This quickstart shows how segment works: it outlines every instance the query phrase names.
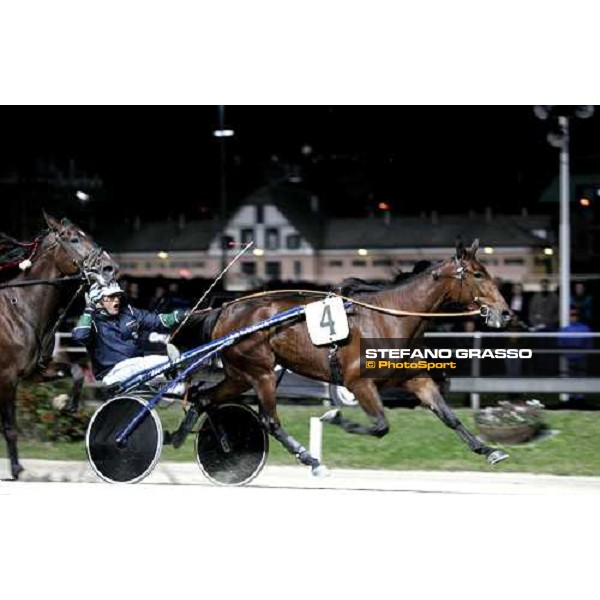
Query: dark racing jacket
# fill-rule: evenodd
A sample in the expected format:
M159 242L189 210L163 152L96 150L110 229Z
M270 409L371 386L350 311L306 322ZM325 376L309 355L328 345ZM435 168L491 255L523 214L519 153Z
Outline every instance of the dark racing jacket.
M118 363L126 359L143 356L143 336L153 331L163 333L170 331L183 321L186 315L185 311L179 310L166 314L158 314L124 305L118 315L112 316L103 310L86 309L72 332L72 339L85 345L91 357L94 374L96 378L100 379Z

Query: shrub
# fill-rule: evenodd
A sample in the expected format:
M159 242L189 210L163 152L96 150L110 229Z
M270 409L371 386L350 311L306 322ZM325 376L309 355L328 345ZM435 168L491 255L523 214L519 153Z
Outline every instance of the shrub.
M92 410L81 408L75 413L55 410L52 405L53 399L60 393L65 391L64 387L57 384L42 383L34 385L21 384L17 393L17 421L21 434L25 437L42 441L79 441L84 439L88 424L92 414Z

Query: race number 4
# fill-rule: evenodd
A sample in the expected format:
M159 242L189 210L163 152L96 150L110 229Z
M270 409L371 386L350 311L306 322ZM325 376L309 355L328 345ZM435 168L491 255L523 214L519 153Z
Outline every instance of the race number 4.
M306 321L310 338L314 345L321 345L330 344L347 338L349 334L349 329L347 316L344 306L343 299L338 297L332 297L313 303L307 304L305 308Z

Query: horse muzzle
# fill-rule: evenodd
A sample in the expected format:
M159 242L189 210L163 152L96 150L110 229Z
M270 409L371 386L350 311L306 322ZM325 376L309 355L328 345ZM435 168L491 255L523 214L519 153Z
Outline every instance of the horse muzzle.
M510 310L502 308L496 308L486 305L482 305L480 309L480 316L485 319L485 324L489 327L501 329L505 327L508 323L510 319Z
M89 255L83 263L82 268L88 280L97 282L99 285L104 286L116 281L119 270L118 265L106 251L99 247Z
M115 281L118 271L114 266L110 265L105 265L100 268L96 269L87 270L86 275L89 280L97 282L101 286L106 286Z

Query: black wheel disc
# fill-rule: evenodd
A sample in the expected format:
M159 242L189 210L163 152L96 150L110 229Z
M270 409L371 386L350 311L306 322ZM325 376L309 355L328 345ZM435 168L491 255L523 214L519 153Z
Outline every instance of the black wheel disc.
M204 416L196 440L196 454L201 470L211 481L223 485L242 485L247 483L259 474L265 464L268 453L268 435L261 425L257 414L248 406L237 404L229 404L212 408Z
M86 444L89 461L96 473L104 480L111 483L135 483L146 477L153 469L160 458L163 442L162 426L159 418L154 410L149 411L131 433L123 445L116 444L117 436L147 404L145 400L132 396L125 396L111 399L101 406L92 417L87 430Z

